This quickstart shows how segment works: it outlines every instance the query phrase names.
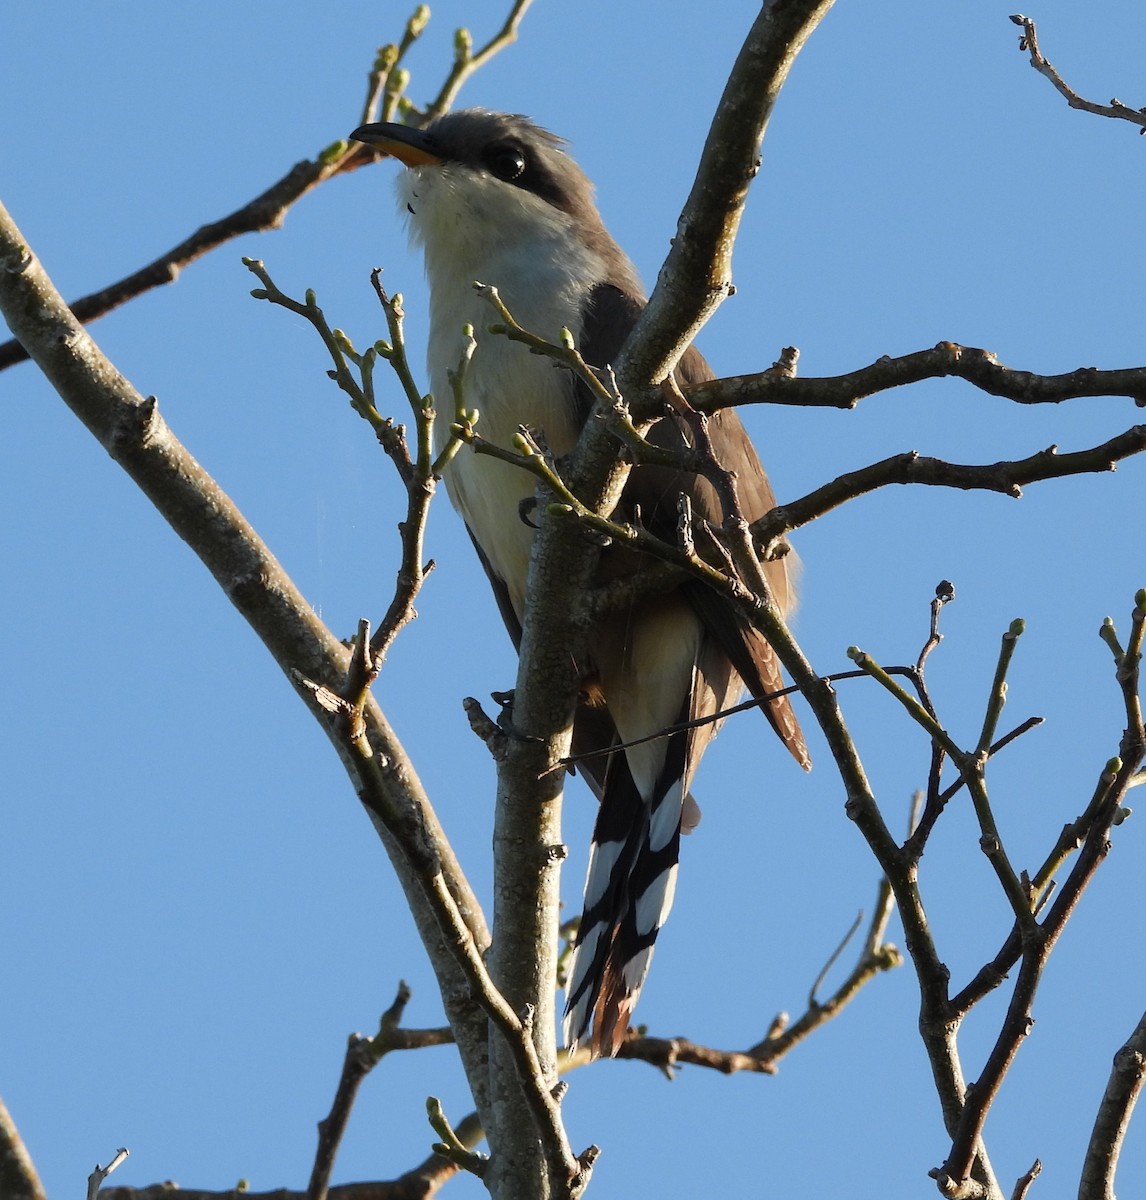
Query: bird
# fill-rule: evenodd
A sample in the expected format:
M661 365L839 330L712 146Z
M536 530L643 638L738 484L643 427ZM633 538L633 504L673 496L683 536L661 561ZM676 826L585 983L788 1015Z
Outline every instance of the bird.
M599 616L589 635L573 729L573 757L599 801L580 920L567 979L563 1034L570 1049L586 1045L594 1057L615 1055L625 1037L675 892L681 835L699 818L690 790L697 763L717 728L713 722L619 749L687 721L713 717L749 691L758 701L784 687L777 657L767 641L730 602L699 580L689 580ZM596 206L593 186L561 139L522 115L470 107L439 116L421 126L376 121L349 135L403 163L397 190L413 243L422 247L429 288L428 370L433 395L450 396L448 372L460 362L464 327L485 328L491 314L474 281L494 285L518 324L555 342L567 330L586 362L601 369L615 361L647 301L636 269L607 231ZM593 404L587 387L570 373L504 337L484 338L465 374L465 405L478 410L484 439L507 449L522 425L543 435L544 446L557 458L573 450ZM536 482L530 473L491 456L460 452L443 471L447 493L466 524L515 647L521 637L533 525L527 517ZM681 496L688 497L694 518L719 526L724 517L716 491L705 479L685 471L639 464L631 472L616 513L675 543ZM726 408L709 417L710 444L720 464L735 475L742 510L750 522L775 507L774 494L737 412ZM804 736L786 696L763 702L766 716L800 766L811 766ZM783 611L794 608L796 557L791 554L764 564L771 587ZM682 448L691 443L687 422L670 413L654 425L649 440ZM715 377L700 353L690 346L681 359L675 377L685 387ZM606 549L601 556L600 579L634 569L623 551ZM451 434L443 421L435 424L435 445L439 453Z

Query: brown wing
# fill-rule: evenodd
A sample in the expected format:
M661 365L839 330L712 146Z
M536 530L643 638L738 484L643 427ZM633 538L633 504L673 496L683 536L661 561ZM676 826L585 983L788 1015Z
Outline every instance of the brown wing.
M680 590L710 635L723 651L754 698L759 699L785 686L777 656L764 637L724 598L698 581L684 584ZM641 523L658 536L674 542L678 496L688 494L695 515L718 526L725 520L716 491L703 477L646 465L632 471L620 505L629 518L639 511ZM709 418L709 433L716 458L725 469L735 472L741 508L749 521L760 518L776 505L774 494L755 450L737 413L729 408ZM614 360L643 307L643 301L617 286L601 284L593 294L581 350L585 359L597 366ZM786 697L766 703L765 713L795 759L807 770L811 763L801 728ZM764 566L780 609L789 613L795 606L796 557L791 554ZM670 415L654 426L649 439L664 446L683 446L689 439L682 418ZM677 377L685 385L714 378L714 374L700 353L691 347L682 358ZM603 571L622 573L626 567L605 561ZM588 405L588 397L582 393L581 403Z

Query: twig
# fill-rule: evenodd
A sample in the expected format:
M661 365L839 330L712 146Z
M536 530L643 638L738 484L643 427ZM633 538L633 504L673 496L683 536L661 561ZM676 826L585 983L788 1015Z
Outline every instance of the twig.
M102 1167L97 1163L87 1180L87 1200L96 1200L104 1180L121 1165L129 1157L130 1151L124 1147L120 1147L106 1167Z
M811 988L805 1012L793 1023L785 1013L778 1016L762 1040L745 1050L722 1050L681 1038L662 1038L649 1035L642 1030L631 1030L616 1057L644 1062L657 1067L671 1078L676 1067L685 1064L700 1066L725 1074L744 1073L775 1074L777 1062L824 1024L836 1017L867 983L882 973L902 965L902 956L896 948L883 940L894 905L890 888L882 879L863 948L854 967L830 997L820 1002L816 995L824 977L858 927L862 914L839 947L835 951Z
M426 1105L429 1122L441 1140L433 1145L434 1152L447 1159L460 1169L472 1174L479 1178L484 1177L489 1163L489 1156L473 1152L459 1137L449 1121L439 1100L432 1096L427 1099Z
M425 112L426 119L442 114L452 106L461 88L471 75L486 64L491 58L516 40L518 27L533 0L515 0L510 12L502 26L484 47L475 54L472 50L472 40L467 29L459 29L455 36L455 61L438 95Z
M1019 49L1029 52L1031 66L1049 80L1072 108L1100 116L1124 120L1139 126L1139 133L1146 133L1146 108L1133 109L1114 97L1107 106L1082 98L1068 86L1057 71L1042 54L1038 42L1035 21L1020 14L1010 15L1010 20L1024 30L1019 42Z
M1031 1166L1017 1181L1010 1200L1025 1200L1028 1193L1035 1179L1042 1173L1042 1161L1036 1158Z
M935 595L930 604L931 615L929 636L920 652L916 664L917 675L923 676L927 659L933 651L942 641L942 635L939 630L939 620L943 607L955 599L955 587L949 580L943 580L936 586Z
M984 772L990 746L983 743L993 731L998 719L1005 690L1005 676L1013 651L1014 641L1022 632L1022 621L1015 621L1004 636L998 665L987 708L980 748L973 752L963 751L926 707L893 681L887 672L867 654L855 647L849 648L848 655L886 689L956 764L971 795L981 829L980 845L994 869L1017 920L1025 935L1036 937L1036 927L1031 906L1031 898L1011 864L999 834L987 795Z
M810 988L806 1006L810 1010L822 1007L818 997L818 993L826 978L862 924L865 914L861 909L843 937L826 961Z
M405 982L400 982L394 1002L381 1016L378 1031L372 1036L350 1035L338 1085L329 1114L318 1123L318 1145L306 1194L307 1200L328 1200L330 1178L341 1141L360 1087L366 1077L388 1052L406 1050L451 1043L455 1040L449 1028L414 1030L401 1028L401 1020L411 992Z
M359 736L364 695L376 679L399 632L415 617L414 605L419 592L435 563L424 558L425 527L437 482L437 466L432 457L432 428L436 416L428 397L421 392L409 366L404 339L404 313L401 294L390 297L382 286L379 269L371 272L371 282L386 319L389 341L379 341L360 355L344 331L330 327L313 291L308 289L302 302L290 297L275 284L262 261L244 257L243 262L263 285L251 294L305 318L319 334L335 366L328 374L349 398L352 409L370 424L379 442L396 469L407 493L407 514L399 525L401 552L394 595L372 639L364 625L360 630L342 698L346 701L345 715L353 727L352 736ZM410 453L404 427L378 412L374 392L374 367L378 357L385 359L397 378L413 415L415 430L415 453Z
M1073 830L1068 826L1044 870L1048 869L1061 848L1064 854L1071 843L1082 848L1074 865L1041 922L1031 927L1016 910L1016 927L1007 945L1017 942L1021 952L1019 972L1002 1027L973 1090L967 1092L950 1153L940 1173L958 1183L966 1178L981 1141L981 1131L988 1111L1019 1046L1033 1023L1031 1013L1035 992L1050 953L1099 865L1110 850L1109 831L1122 815L1121 801L1146 753L1146 733L1141 725L1138 655L1128 652L1116 665L1115 677L1131 720L1120 742L1120 755L1107 762L1089 805ZM1136 594L1129 645L1141 651L1141 627L1146 619L1146 589ZM1041 871L1024 889L1032 900L1050 880ZM953 1018L963 998L961 994L950 1003ZM990 975L981 971L975 982L990 981Z

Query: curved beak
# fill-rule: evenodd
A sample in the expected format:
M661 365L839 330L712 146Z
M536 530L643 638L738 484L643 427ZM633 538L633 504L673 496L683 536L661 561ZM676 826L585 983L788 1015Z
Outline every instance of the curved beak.
M441 153L437 150L433 138L420 129L395 123L379 122L360 126L349 135L349 139L375 147L384 153L396 158L408 167L442 164L443 160Z

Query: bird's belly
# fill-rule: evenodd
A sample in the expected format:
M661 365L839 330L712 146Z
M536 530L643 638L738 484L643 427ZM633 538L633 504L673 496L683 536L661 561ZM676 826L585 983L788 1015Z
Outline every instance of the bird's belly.
M570 452L578 433L573 416L573 384L569 374L546 359L530 355L524 347L489 337L481 344L467 373L464 397L465 408L478 410L477 431L485 442L511 451L521 424L537 432L555 456ZM505 581L516 614L522 616L533 530L522 517L522 505L534 495L538 481L532 472L463 446L444 469L444 481L453 504L462 516L494 572ZM438 419L435 424L435 451L440 452L448 439L452 415L449 408L451 394L445 380L434 380Z

